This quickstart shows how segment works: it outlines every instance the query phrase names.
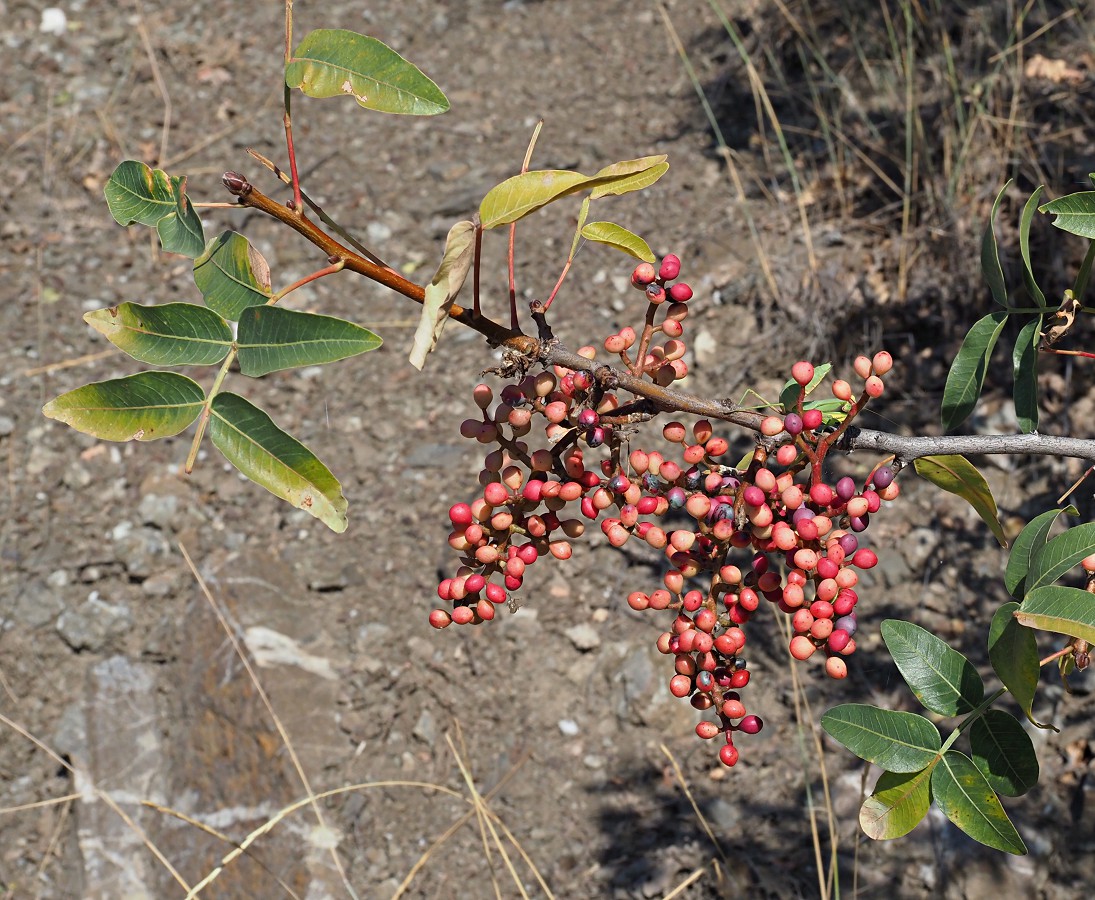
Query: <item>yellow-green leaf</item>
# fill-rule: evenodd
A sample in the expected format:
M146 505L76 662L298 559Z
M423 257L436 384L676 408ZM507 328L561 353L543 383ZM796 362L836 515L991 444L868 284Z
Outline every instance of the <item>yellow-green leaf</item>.
M649 187L661 178L669 168L666 155L662 154L638 159L619 162L604 168L594 175L594 179L612 179L594 188L591 193L591 198L596 199L611 195L620 195Z
M1007 539L999 519L996 503L987 482L975 466L961 455L940 455L923 457L914 461L914 468L917 474L939 487L966 500L986 523L1002 547L1008 547Z
M639 236L617 224L604 221L587 223L581 230L581 235L586 239L611 246L641 260L653 263L655 256L648 244Z
M886 840L901 837L909 833L926 815L930 806L930 777L938 756L929 766L919 771L908 773L883 772L877 780L872 794L863 802L858 820L865 834L875 840Z
M352 96L362 107L388 113L410 115L435 115L449 110L449 101L437 86L415 66L377 39L346 30L320 29L308 34L294 52L285 69L285 82L291 88L297 88L310 97Z
M205 399L204 390L194 381L177 373L152 371L86 385L61 395L45 405L43 414L99 439L120 442L134 440L149 441L178 434L191 424L200 413Z
M346 512L347 504L338 482L327 467L304 445L277 427L266 413L242 397L232 393L218 393L212 401L209 433L214 444L230 462L248 478L282 499L318 518L334 531L340 533L347 528Z

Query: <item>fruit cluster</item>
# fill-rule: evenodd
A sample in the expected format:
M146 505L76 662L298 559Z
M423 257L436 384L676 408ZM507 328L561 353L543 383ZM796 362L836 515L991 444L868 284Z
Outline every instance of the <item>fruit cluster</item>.
M489 447L480 476L482 495L451 507L449 543L462 559L457 572L439 583L438 596L448 605L429 614L436 628L487 621L521 588L526 568L542 558L568 559L587 522L597 521L608 542L616 548L635 538L664 553L668 567L658 589L632 592L626 600L634 610L671 610L676 617L657 641L658 650L674 659L669 691L717 717L696 726L701 738L724 737L719 759L730 767L739 759L733 735L758 733L764 723L744 707L739 691L748 684L744 628L764 600L791 617L790 655L803 661L821 650L829 677L846 677L845 658L855 650L857 571L875 566L878 557L859 541L873 514L899 493L891 467L877 467L861 488L847 475L831 486L824 479L824 457L867 402L879 396L893 359L883 352L854 361L864 387L857 397L846 380L832 383L833 400L809 401L822 377L809 362L796 362L778 414L761 419L756 449L735 467L723 460L731 446L707 421L665 424L661 435L669 446L679 445L679 462L656 450L630 449L619 399L601 388L592 371L559 369L526 376L501 388L497 404L491 387L480 383L473 392L481 417L463 421L460 433ZM626 328L604 340L604 350L618 356L628 371L665 387L687 374L681 337L692 290L676 280L681 261L668 255L657 269L645 262L634 269L631 283L645 294L649 306L642 331ZM539 416L546 441L533 450L526 440ZM597 350L588 346L578 352L592 362Z

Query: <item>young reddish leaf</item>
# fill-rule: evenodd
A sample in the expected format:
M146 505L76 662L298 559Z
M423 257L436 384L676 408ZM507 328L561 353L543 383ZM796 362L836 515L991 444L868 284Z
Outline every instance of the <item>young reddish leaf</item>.
M435 115L449 110L449 102L437 85L412 64L377 39L346 30L320 29L308 34L294 52L285 69L285 82L291 88L298 88L309 97L352 96L362 107L388 113L408 115Z
M833 738L859 757L892 772L917 772L931 764L940 749L940 736L937 728L924 717L911 713L886 710L863 704L848 703L840 705L826 712L821 719L822 728Z
M1082 589L1056 585L1046 585L1030 590L1014 616L1023 626L1060 633L1095 644L1095 596Z
M195 260L193 274L194 280L208 307L226 319L239 320L245 308L268 303L271 296L271 277L268 263L243 235L233 231L225 231L210 241L201 256Z
M417 369L422 370L427 356L435 347L448 319L448 314L467 276L474 258L475 225L467 220L455 223L449 231L442 261L430 284L426 287L423 308L415 335L409 361Z
M61 395L45 405L42 414L100 439L121 442L133 440L148 441L172 436L181 432L197 418L205 402L205 393L198 383L177 373L153 371L86 385Z
M376 349L381 345L380 337L363 327L339 318L264 305L245 308L240 317L237 338L240 368L243 374L254 377L290 368L326 364Z
M943 716L955 716L973 711L984 700L984 685L982 679L968 659L930 632L910 622L886 619L881 626L883 639L901 674L919 701L929 710Z
M960 455L924 456L914 461L914 469L918 475L946 491L955 494L968 502L989 527L1001 546L1007 547L1007 539L999 519L995 500L987 482L974 465Z
M313 515L333 530L340 533L347 528L346 510L347 502L342 494L340 484L327 467L304 445L277 427L266 413L242 397L232 393L218 393L212 400L209 433L214 444L228 460L248 478L294 506Z
M933 799L949 820L970 837L984 845L1018 855L1026 855L1026 846L1005 813L996 794L981 772L967 756L954 750L947 752L932 773L931 786Z
M949 431L963 422L971 413L982 390L989 360L996 342L1008 316L1006 312L998 311L985 316L970 328L950 368L945 386L941 409L942 422L944 429Z
M586 224L581 230L581 236L589 240L611 246L641 260L653 263L656 257L645 240L623 227L610 222L600 221Z
M83 319L112 343L137 360L156 365L174 366L191 365L212 365L224 359L230 348L233 336L228 324L212 310L189 303L175 303L147 306L127 302L119 305L86 313Z
M883 772L878 779L870 796L864 802L859 813L859 822L865 834L875 840L886 840L901 837L910 832L926 815L930 806L930 780L937 756L932 764L916 772L908 773Z

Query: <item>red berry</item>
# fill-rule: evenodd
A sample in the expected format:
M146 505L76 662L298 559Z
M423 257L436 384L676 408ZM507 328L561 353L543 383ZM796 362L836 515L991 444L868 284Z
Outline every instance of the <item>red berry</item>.
M742 732L750 735L759 733L763 727L763 721L755 715L746 715L738 725L738 729Z
M636 266L632 273L631 280L633 285L639 288L644 288L656 279L657 273L652 263L642 262Z
M719 753L720 761L726 766L731 767L735 765L739 758L739 753L733 745L728 743L721 748Z
M672 301L678 303L685 303L693 297L693 291L687 283L681 282L672 286L669 290L669 296Z
M675 697L682 698L687 697L692 691L692 679L685 675L677 674L670 681L669 687L670 691Z
M748 683L750 679L750 672L745 669L737 669L731 676L731 687L738 689L744 688Z
M671 281L677 278L680 272L681 264L680 258L673 254L669 254L663 258L657 277L665 281Z
M436 609L429 614L429 622L431 626L437 629L441 629L447 627L453 620L451 615L444 610Z
M823 419L823 415L821 411L817 409L809 409L804 411L802 418L805 430L814 430L822 424Z

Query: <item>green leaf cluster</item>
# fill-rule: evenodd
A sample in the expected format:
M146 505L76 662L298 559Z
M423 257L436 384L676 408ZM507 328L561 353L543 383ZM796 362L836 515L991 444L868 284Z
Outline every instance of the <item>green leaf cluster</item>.
M937 726L923 715L885 710L862 704L844 704L827 712L820 723L828 734L861 758L884 769L860 811L860 825L868 836L881 841L906 835L925 817L933 801L952 823L979 843L1014 854L1026 854L1026 846L1004 811L998 795L1018 796L1029 790L1038 780L1038 764L1032 741L1016 717L990 706L1003 691L986 700L984 682L967 658L933 634L909 622L889 620L882 624L883 638L903 679L926 710L945 718L964 717L944 741ZM953 747L963 734L968 739L968 753ZM989 655L995 668L1003 646L997 635L997 652ZM1012 672L1006 668L1000 678L1012 678Z
M984 316L970 328L950 368L942 400L941 415L944 430L951 430L962 424L972 412L982 392L989 364L997 342L1008 320L1024 320L1012 345L1013 399L1020 430L1024 433L1035 432L1039 421L1038 394L1038 357L1047 318L1054 313L1037 281L1032 267L1030 247L1031 226L1036 212L1056 216L1052 224L1061 229L1095 241L1095 192L1078 192L1038 206L1045 186L1039 186L1024 204L1018 223L1023 289L1033 306L1017 307L1012 305L1000 260L995 224L1000 205L1011 180L997 194L982 240L981 265L984 278L999 309ZM1072 298L1081 305L1095 257L1095 243L1092 243L1065 302Z

